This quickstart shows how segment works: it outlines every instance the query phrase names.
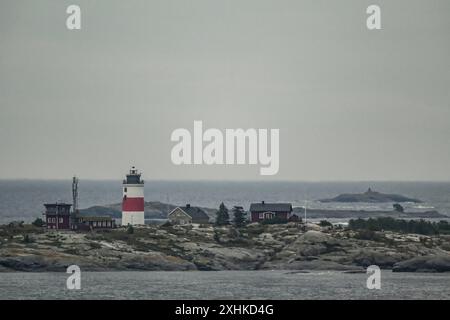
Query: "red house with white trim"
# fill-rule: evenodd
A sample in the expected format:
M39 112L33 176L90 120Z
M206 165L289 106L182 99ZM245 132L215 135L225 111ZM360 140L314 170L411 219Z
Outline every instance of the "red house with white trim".
M292 212L292 205L289 203L266 203L263 201L260 203L252 203L250 207L251 219L252 222L260 222L265 220L277 218L282 220L286 220L286 222L291 218Z
M44 214L46 217L46 223L47 229L70 230L71 226L71 211L70 213L71 204L61 203L48 203L44 205L46 209Z

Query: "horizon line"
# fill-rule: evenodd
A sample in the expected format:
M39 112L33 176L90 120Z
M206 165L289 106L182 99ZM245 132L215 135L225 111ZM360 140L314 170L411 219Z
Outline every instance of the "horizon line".
M186 179L163 179L159 178L153 179L147 179L143 178L144 182L152 181L159 182L234 182L238 183L241 182L250 182L267 183L276 182L299 183L381 183L385 182L398 183L450 183L450 179L446 180L416 179L417 180L411 179L408 180L404 179L393 180L371 179L358 179L338 180L332 179L328 180L296 179L265 179L261 180L255 179ZM69 178L0 178L0 181L67 181L72 180L73 176ZM75 176L82 181L112 181L123 182L122 178L118 179L114 178L80 178L80 176Z

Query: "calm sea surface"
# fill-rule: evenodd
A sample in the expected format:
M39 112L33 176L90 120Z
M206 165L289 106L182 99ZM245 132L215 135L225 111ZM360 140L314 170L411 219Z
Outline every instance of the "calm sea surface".
M181 182L173 181L153 181L147 180L145 186L145 201L158 201L181 205L188 203L199 206L215 208L223 201L228 206L241 205L248 209L250 203L259 201L290 202L295 206L303 206L307 199L309 208L361 209L372 210L392 210L392 203L379 204L363 203L354 204L334 203L319 203L318 199L333 197L341 193L364 192L369 187L377 191L388 193L397 193L424 200L421 204L405 203L406 209L412 211L437 210L442 213L450 215L450 183L406 182L224 182L186 181ZM0 223L16 220L30 221L42 214L44 208L42 203L60 201L71 202L71 181L7 180L0 180ZM80 185L80 209L95 205L102 205L122 202L121 181L103 181L81 180Z
M68 291L65 285L68 274L62 273L0 273L0 299L211 299L450 299L450 274L396 273L382 271L382 290L366 290L366 275L335 272L290 273L286 271L221 271L217 272L82 272L82 289L78 291ZM308 207L348 209L391 210L393 204L345 204L333 203L321 204L316 200L347 192L363 192L369 187L381 192L402 194L423 200L420 204L404 204L408 211L437 210L442 213L450 215L450 183L438 183L350 182L346 183L256 182L186 182L146 181L145 196L147 201L158 201L180 204L190 203L198 206L215 207L223 200L228 207L239 204L247 208L251 202L264 201L290 202L301 207L308 199ZM12 181L0 180L0 223L16 220L30 221L42 214L44 202L71 201L71 181L44 181L30 180ZM121 202L121 181L94 181L82 180L80 184L80 208Z
M292 273L287 271L221 271L217 272L198 271L194 272L88 272L81 274L81 290L66 290L67 273L0 273L0 299L450 299L450 274L403 273L381 272L381 290L370 290L366 288L366 274L348 274L337 272Z

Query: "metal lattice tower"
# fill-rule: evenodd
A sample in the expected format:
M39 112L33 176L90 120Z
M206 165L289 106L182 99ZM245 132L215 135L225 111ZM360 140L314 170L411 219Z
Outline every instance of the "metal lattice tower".
M76 213L77 213L78 209L78 181L79 181L77 177L75 175L73 178L72 187L73 205L73 212Z

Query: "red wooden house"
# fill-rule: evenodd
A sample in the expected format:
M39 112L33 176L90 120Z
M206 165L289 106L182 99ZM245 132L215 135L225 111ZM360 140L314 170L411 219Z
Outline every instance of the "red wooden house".
M47 229L70 230L71 226L71 211L70 213L71 204L59 203L50 203L48 204L44 204L46 210L44 214L46 217L46 223Z
M292 213L292 205L289 203L266 203L263 201L260 203L252 203L250 207L251 219L252 222L259 222L264 220L278 218L276 219L284 220L288 221L291 217Z

